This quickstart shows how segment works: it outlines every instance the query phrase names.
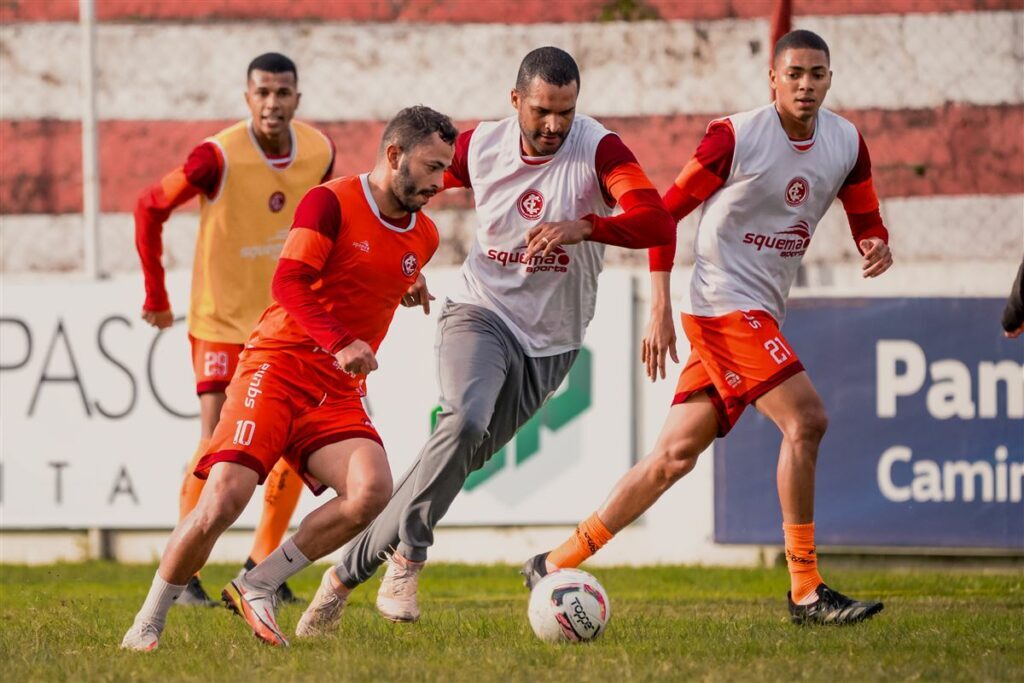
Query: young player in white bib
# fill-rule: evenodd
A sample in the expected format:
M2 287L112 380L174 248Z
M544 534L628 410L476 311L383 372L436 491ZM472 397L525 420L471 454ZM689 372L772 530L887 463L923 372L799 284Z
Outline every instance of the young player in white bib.
M876 277L891 267L892 260L872 183L867 146L852 123L821 107L831 82L828 45L810 31L794 31L779 39L769 77L776 96L773 104L712 122L694 155L664 198L676 221L703 203L696 243L696 259L691 285L691 308L683 314L683 327L693 350L680 376L672 406L653 450L619 481L604 504L560 547L527 560L523 571L529 586L555 568L576 567L650 507L670 487L693 468L699 455L718 437L725 436L747 405L753 405L777 425L783 435L777 478L791 588L788 604L794 623L854 623L880 612L883 603L855 601L829 588L818 573L813 520L816 458L828 422L823 404L796 356L780 332L787 294L820 219L837 196L843 201L855 242L863 255L863 276ZM666 351L676 360L674 323L670 305L669 280L675 245L667 249L652 249L652 319L643 344L643 359L651 380L664 373Z
M433 541L433 531L472 471L481 468L543 404L564 379L576 357L594 310L604 243L640 249L669 243L675 229L660 197L622 141L596 121L574 112L580 83L578 66L568 53L549 46L530 52L523 60L511 98L516 115L498 122L486 122L459 137L445 186L473 188L478 225L475 243L462 268L463 285L448 297L438 328L438 372L442 406L434 433L398 485L384 512L350 545L340 564L325 571L321 586L297 627L298 636L318 636L335 630L348 593L371 576L390 557L376 606L386 619L405 622L418 620L417 579ZM625 211L612 217L616 203Z

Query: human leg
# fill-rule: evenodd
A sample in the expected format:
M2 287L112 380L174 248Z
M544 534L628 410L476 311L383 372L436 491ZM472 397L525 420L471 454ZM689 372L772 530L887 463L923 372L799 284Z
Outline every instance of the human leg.
M124 648L147 650L154 649L164 626L167 612L179 597L187 582L205 563L217 539L241 513L250 498L259 478L258 474L245 466L224 461L211 469L208 482L196 507L177 526L168 542L148 595L133 624L122 643Z
M828 422L824 406L806 372L800 372L755 400L755 407L776 424L783 436L777 468L777 487L782 511L786 558L791 578L789 601L793 622L852 623L869 618L883 609L882 603L853 600L827 587L819 572L815 541L814 512L816 462L821 441L826 431Z
M476 307L448 305L439 322L436 350L442 409L434 431L416 459L400 479L384 510L354 541L337 566L337 576L351 589L368 579L403 540L423 544L424 552L433 536L425 538L424 526L432 532L431 519L421 517L411 536L405 529L408 512L415 505L421 514L432 515L429 502L424 506L421 495L424 487L429 487L436 498L436 503L447 510L473 465L472 459L485 437L495 403L509 372L509 360L514 349L508 346L492 315Z
M524 564L522 572L527 586L531 587L546 574L557 569L576 567L597 552L616 534L634 521L654 504L673 484L692 470L699 456L711 443L718 433L720 420L716 407L707 393L700 388L706 378L701 375L695 384L693 375L700 375L699 368L692 368L692 356L680 381L680 385L688 384L692 387L684 392L677 393L678 401L672 406L651 452L636 464L618 481L605 501L591 516L581 522L567 540L553 550L533 557Z

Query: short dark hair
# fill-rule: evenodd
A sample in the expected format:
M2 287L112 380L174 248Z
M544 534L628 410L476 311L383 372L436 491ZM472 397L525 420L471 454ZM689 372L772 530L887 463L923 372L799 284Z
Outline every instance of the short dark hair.
M383 133L379 149L380 154L388 145L395 144L401 151L408 151L428 138L436 132L445 143L453 145L459 132L449 117L425 106L417 105L401 109L388 123Z
M579 90L581 82L579 68L572 56L562 49L551 46L534 49L524 57L519 69L516 82L516 90L521 93L526 93L534 78L539 77L547 83L557 86L566 86L575 81Z
M297 68L294 62L289 58L283 54L271 52L262 54L253 59L249 64L247 71L247 80L251 79L251 75L254 70L259 70L271 73L285 73L290 72L294 75L296 83L298 82Z
M830 62L830 53L828 45L822 37L812 31L804 30L794 30L787 33L780 38L775 45L773 55L773 64L786 49L806 49L819 50L824 52Z

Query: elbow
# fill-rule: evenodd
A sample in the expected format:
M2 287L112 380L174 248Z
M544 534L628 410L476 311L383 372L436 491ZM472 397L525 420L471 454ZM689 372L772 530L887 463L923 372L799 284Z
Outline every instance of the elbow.
M666 246L675 243L677 225L671 214L663 207L651 208L648 233L650 243L644 246L649 248Z
M288 282L288 277L282 273L279 266L272 279L271 286L271 294L274 301L282 305L287 298Z

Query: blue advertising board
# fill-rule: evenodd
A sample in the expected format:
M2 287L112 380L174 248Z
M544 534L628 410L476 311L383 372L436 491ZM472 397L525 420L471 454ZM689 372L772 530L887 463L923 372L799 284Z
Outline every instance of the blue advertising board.
M1004 300L987 298L799 299L791 301L783 333L802 361L825 404L830 423L818 457L815 517L817 542L822 545L1024 549L1024 339L1004 339L999 324ZM781 544L781 518L774 477L781 437L774 424L750 406L728 437L715 443L715 540L724 543Z

